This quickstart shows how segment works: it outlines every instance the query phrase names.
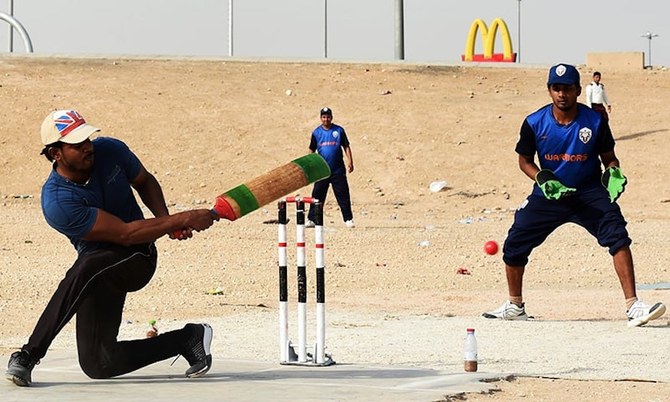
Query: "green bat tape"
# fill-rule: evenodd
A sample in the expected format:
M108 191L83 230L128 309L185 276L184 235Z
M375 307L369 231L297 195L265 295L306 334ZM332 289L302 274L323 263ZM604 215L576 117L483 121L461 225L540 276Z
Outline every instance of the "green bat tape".
M245 215L259 208L259 205L257 200L253 194L246 185L242 184L232 189L225 193L228 196L234 200L238 205L240 209L240 217Z
M319 155L315 153L312 153L291 161L299 166L307 178L308 183L312 183L321 180L330 176L330 169L326 161Z

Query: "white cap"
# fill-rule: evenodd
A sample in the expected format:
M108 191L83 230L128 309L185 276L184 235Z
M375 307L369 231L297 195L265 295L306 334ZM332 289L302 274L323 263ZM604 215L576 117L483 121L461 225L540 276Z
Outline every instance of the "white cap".
M43 144L47 145L59 142L71 144L77 144L86 140L94 133L101 130L88 124L87 124L83 117L77 112L73 110L58 110L50 113L44 120L41 127L41 139Z

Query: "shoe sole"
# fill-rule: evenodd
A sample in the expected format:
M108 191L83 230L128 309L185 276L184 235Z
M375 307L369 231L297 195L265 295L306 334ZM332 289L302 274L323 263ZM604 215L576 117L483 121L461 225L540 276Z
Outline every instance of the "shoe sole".
M511 317L506 318L497 316L489 313L483 313L482 316L483 317L487 319L496 319L508 321L525 321L529 320L530 316L526 315Z
M213 335L213 330L209 324L200 324L204 327L203 338L203 345L206 357L206 361L204 365L200 368L191 373L187 372L186 376L189 378L195 378L200 377L206 374L210 369L212 365L211 346Z
M11 381L12 382L17 386L26 387L31 385L31 382L23 379L15 375L7 373L6 376L7 380Z
M212 359L211 355L208 355L206 359L207 359L206 362L201 365L201 367L198 367L194 372L186 374L187 379L188 378L196 378L204 376L211 368L212 364Z
M666 311L666 306L661 303L657 303L656 305L651 308L657 307L655 310L651 311L648 315L640 317L636 319L628 321L628 327L637 327L642 326L646 324L650 321L658 318L662 316Z

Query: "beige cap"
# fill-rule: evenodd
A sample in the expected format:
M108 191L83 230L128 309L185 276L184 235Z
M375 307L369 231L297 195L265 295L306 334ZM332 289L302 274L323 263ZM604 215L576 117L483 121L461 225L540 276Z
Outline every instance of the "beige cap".
M94 133L101 130L88 124L87 124L83 117L77 112L73 110L58 110L50 113L44 120L41 127L41 139L43 144L47 145L55 143L59 141L64 143L73 144L77 144L86 140Z

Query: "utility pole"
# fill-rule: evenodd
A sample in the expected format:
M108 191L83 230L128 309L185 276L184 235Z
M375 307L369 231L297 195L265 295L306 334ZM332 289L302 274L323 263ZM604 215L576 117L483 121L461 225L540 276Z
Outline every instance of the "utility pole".
M229 23L229 28L228 32L229 36L228 51L228 56L231 57L233 56L233 0L229 0L229 13L228 17Z
M518 0L517 13L517 38L518 36L517 43L517 63L521 63L521 0Z
M8 42L8 52L11 53L13 52L13 27L10 23L9 25ZM9 16L13 18L13 14L14 4L13 6L14 1L13 0L9 0L8 11Z
M405 60L404 47L404 0L395 0L395 26L396 30L395 35L395 58L398 60Z

